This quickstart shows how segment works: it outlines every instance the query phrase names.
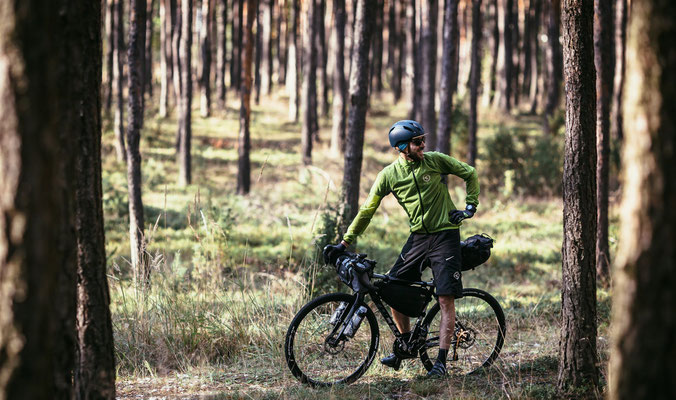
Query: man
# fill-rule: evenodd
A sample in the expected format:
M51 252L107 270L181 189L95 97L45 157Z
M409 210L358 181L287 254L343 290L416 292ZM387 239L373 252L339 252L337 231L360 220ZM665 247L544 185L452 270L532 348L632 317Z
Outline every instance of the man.
M442 314L439 353L433 368L428 373L429 377L446 376L446 361L454 328L455 314L454 299L462 297L461 262L459 227L462 220L474 216L478 203L479 185L476 172L474 168L447 155L436 152L423 153L425 145L425 131L417 121L403 120L394 124L389 131L389 143L399 151L399 157L379 173L364 204L349 227L340 244L327 246L326 255L332 258L344 251L366 228L384 196L392 193L408 215L411 233L396 262L388 274L401 279L420 280L423 267L429 264L432 270ZM466 181L466 210L456 210L441 176L452 173ZM402 334L409 334L411 328L408 316L392 309L394 321ZM398 369L402 360L392 354L381 361L384 365Z

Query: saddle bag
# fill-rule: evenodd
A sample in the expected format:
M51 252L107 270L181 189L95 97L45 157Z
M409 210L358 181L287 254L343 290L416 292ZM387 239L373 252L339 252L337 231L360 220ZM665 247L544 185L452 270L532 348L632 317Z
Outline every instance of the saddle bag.
M401 283L394 281L381 282L378 286L378 292L383 301L399 312L410 317L417 317L422 314L427 304L431 299L431 292L421 287L410 286L405 283Z
M461 240L462 271L473 269L487 261L489 259L493 245L494 239L484 233L472 236L462 241Z

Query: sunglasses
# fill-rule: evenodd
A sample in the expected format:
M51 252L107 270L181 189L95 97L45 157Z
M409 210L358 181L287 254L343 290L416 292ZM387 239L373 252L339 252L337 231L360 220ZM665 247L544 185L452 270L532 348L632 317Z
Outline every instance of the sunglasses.
M415 144L413 145L419 146L425 142L425 138L423 137L418 137L420 138L416 138L412 139L410 143Z

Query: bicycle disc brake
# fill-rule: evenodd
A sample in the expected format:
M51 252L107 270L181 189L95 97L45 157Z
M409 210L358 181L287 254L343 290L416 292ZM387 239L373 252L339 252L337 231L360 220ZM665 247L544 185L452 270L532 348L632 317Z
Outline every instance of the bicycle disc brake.
M467 349L474 345L476 338L476 333L474 329L470 328L468 329L459 329L456 333L457 343L457 347L464 349Z

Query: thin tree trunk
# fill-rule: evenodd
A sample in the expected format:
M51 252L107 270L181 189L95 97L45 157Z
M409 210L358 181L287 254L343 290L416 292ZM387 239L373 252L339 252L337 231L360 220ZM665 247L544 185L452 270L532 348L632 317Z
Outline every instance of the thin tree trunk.
M307 2L306 17L307 26L303 38L303 77L302 98L301 96L303 118L301 136L301 152L304 166L312 164L312 138L316 114L316 102L312 99L316 97L316 78L317 56L316 42L315 38L316 32L316 0L310 0Z
M364 139L365 121L368 101L369 65L369 50L373 28L371 23L375 16L375 3L368 0L357 0L356 7L356 16L354 28L354 53L351 61L353 74L350 78L350 107L348 121L348 131L346 141L345 161L342 196L344 209L342 213L341 225L343 233L349 224L357 213L358 209L359 192Z
M124 102L123 98L124 88L124 63L123 59L124 49L124 35L123 0L116 0L115 27L116 44L114 52L114 60L116 75L115 73L116 91L116 99L115 122L114 127L116 138L116 153L118 161L127 161L127 155L125 145L124 122Z
M143 129L144 121L145 97L144 99L147 78L145 73L146 69L146 60L145 56L146 40L146 21L147 17L146 10L146 0L142 1L144 5L143 10L138 9L138 42L137 42L139 58L137 64L139 77L140 89L141 98L140 96L140 123L139 127ZM130 15L133 12L130 8Z
M334 22L335 57L333 93L333 120L331 142L331 154L343 154L345 150L346 108L346 82L344 68L345 27L346 19L346 15L345 0L333 0Z
M457 87L456 75L454 73L458 68L454 65L457 59L457 54L459 50L456 44L459 33L458 28L458 0L449 0L445 2L443 29L443 37L442 68L439 91L440 103L440 110L438 123L436 131L438 136L438 141L436 150L445 154L450 154L450 141L452 125L453 103L453 96Z
M191 135L192 83L192 57L191 53L192 43L192 28L193 2L189 0L179 0L181 15L181 35L179 55L181 62L181 73L180 80L181 88L180 105L178 119L179 143L177 156L179 167L179 186L186 186L192 182L191 165Z
M421 86L422 90L421 107L421 123L427 135L427 147L431 150L437 149L437 135L433 130L436 125L435 99L436 87L437 31L437 12L438 4L437 0L423 0L421 4L422 22L422 28L420 42L420 46L422 50L421 65Z
M541 19L540 17L542 8L541 4L541 0L531 0L535 5L532 30L532 56L529 61L531 65L531 78L529 94L531 104L530 105L530 114L535 114L537 111L540 88L542 77L541 49L539 43Z
M254 18L258 7L257 0L246 0L244 12L246 15L246 28L243 39L244 53L240 92L241 105L240 108L240 128L238 144L238 164L237 187L237 193L244 196L250 192L250 160L249 156L251 144L250 139L249 125L250 121L250 97L252 85L252 67L253 45L254 38L253 33Z
M500 108L505 112L510 112L512 104L512 86L514 69L513 60L513 37L514 33L513 16L513 4L514 0L505 0L504 11L504 24L503 41L504 57L500 101Z
M106 7L107 9L105 22L106 28L107 51L106 62L106 71L107 75L106 84L106 90L105 111L108 116L111 112L113 93L114 71L114 64L115 34L115 0L106 0Z
M482 28L481 13L481 0L474 0L472 14L472 41L471 60L470 83L470 99L469 110L468 133L468 163L473 166L476 164L477 150L477 112L478 92L481 75L482 48L481 43Z
M593 0L564 0L562 23L564 27L564 53L566 96L566 129L563 186L563 228L564 236L562 250L562 324L560 340L560 356L557 389L563 394L576 389L591 394L598 388L598 359L597 355L595 239L597 219L588 217L595 215L596 195L595 74L593 60Z
M273 17L274 0L265 0L263 6L262 42L262 60L261 83L261 91L263 95L268 96L271 90L272 78L272 64L273 60L272 56L273 38L272 34L273 30Z
M322 117L328 117L329 101L329 87L327 67L328 53L326 38L325 16L326 0L316 0L316 7L315 20L317 63L318 83L316 96L318 109ZM318 118L315 122L318 123Z
M405 29L406 33L406 91L409 98L409 105L408 110L409 119L415 119L418 112L418 104L416 95L419 76L417 73L417 53L418 49L416 39L416 15L415 0L407 0L405 5L407 12L406 25Z
M257 1L256 5L256 9L255 24L256 28L255 41L254 62L255 66L254 73L254 89L255 93L254 97L255 105L260 103L261 75L262 43L261 10L259 5Z
M299 18L300 20L299 0L291 0L290 11L291 16L290 21L290 36L288 54L287 81L287 89L289 97L289 120L297 123L299 116L299 77L300 53L298 50L298 40Z
M608 238L608 192L610 140L610 109L611 105L614 79L614 64L615 60L614 47L614 18L612 4L604 0L594 0L594 53L596 73L596 100L597 170L597 238L596 257L597 279L603 286L608 286L610 277L610 256Z
M371 49L372 59L371 78L371 83L372 93L380 94L382 90L382 76L383 30L384 0L371 0L377 3L375 19L373 22L375 25L375 29L372 35L373 42Z
M172 44L174 60L173 74L173 87L174 85L177 122L182 114L182 96L183 86L182 88L183 61L181 57L182 29L183 18L181 10L181 0L172 0L174 12L172 31ZM176 136L175 147L178 154L180 147L182 125L178 122Z
M615 39L616 61L613 102L611 120L611 137L616 139L620 144L623 138L623 117L622 106L624 83L626 55L625 57L627 35L626 28L627 24L628 4L628 0L617 0Z
M512 70L511 101L513 106L518 108L520 100L520 90L519 79L521 78L520 57L520 47L521 39L519 19L519 0L513 2L512 18L511 22L512 30Z
M277 49L276 56L278 67L277 84L286 86L286 76L288 51L289 33L289 29L287 3L288 0L277 0L278 17L278 21Z
M225 109L226 105L226 100L227 88L225 83L227 48L227 26L226 28L228 17L228 0L218 0L218 4L220 4L220 19L217 23L217 63L216 85L218 96L218 100L219 108Z
M153 94L153 73L152 63L153 59L152 54L152 45L154 26L153 22L154 20L153 16L156 0L149 0L147 7L147 17L145 39L145 57L144 55L145 62L145 87L149 98L152 98Z
M648 1L644 0L632 0L627 52L627 78L631 85L624 105L627 117L625 142L623 146L623 191L620 244L614 270L614 279L612 348L609 370L609 399L676 399L676 387L674 383L676 348L673 339L676 335L676 320L673 307L676 302L676 293L673 289L676 285L676 211L674 207L676 202L676 114L673 107L676 102L676 52L672 42L676 34L676 3L669 0Z
M497 84L496 75L500 44L500 34L498 18L499 18L498 5L498 0L492 0L493 17L492 20L493 21L491 33L492 33L492 44L491 63L489 75L490 83L488 94L488 104L492 104L497 90Z
M211 61L211 25L212 15L214 11L214 7L213 0L202 0L201 14L200 39L200 64L201 68L199 80L200 98L200 116L204 118L211 116L211 84L210 80L212 59Z
M562 68L561 49L559 41L560 30L559 25L561 10L561 5L560 0L553 0L548 3L547 13L548 23L547 34L548 38L547 45L547 60L545 64L547 67L547 94L544 115L544 127L546 132L549 133L549 120L552 118L560 100L560 87L562 79L561 66Z
M129 198L130 233L131 261L137 281L145 284L149 283L150 271L145 261L144 214L142 199L141 160L140 149L139 151L142 106L142 86L140 61L143 48L140 43L142 35L145 31L141 18L145 13L146 5L145 0L131 0L130 7L130 19L128 57L128 88L129 92L128 103L128 111L129 115L127 133L127 178Z
M236 0L236 4L232 6L233 13L231 26L232 32L231 64L230 67L230 86L236 88L240 87L241 69L242 36L242 17L244 0Z
M67 82L73 92L69 106L76 117L71 120L74 125L64 131L73 136L74 177L73 182L75 198L75 216L74 223L77 247L77 276L73 277L77 284L77 313L77 351L73 353L78 357L73 380L75 398L115 399L115 367L113 331L109 306L110 298L106 273L106 259L102 202L101 135L100 101L99 92L101 71L100 21L97 17L96 2L91 2L77 10L72 7L67 8L76 12L71 17L70 26L81 26L73 34L72 49L82 53L80 58L89 62L73 64L77 68L81 68L82 72Z
M168 114L169 95L169 91L172 80L172 57L171 34L171 7L170 0L160 0L160 6L159 10L160 18L160 48L161 52L160 67L160 83L161 87L159 109L159 117L166 118Z

